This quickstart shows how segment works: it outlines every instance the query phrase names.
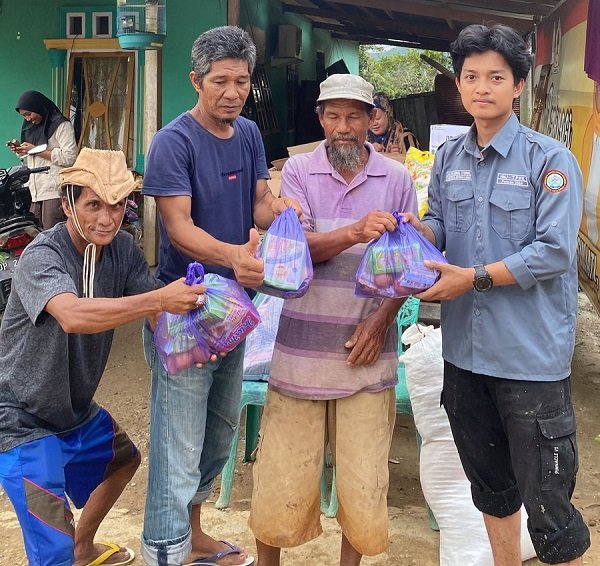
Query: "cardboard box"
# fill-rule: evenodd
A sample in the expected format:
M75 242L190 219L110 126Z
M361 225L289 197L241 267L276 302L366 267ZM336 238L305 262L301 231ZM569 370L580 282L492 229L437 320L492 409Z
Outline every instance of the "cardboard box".
M281 171L274 168L269 168L269 172L271 176L271 180L268 180L267 182L271 191L275 197L279 197L280 193L281 177Z
M433 154L442 143L451 138L464 134L469 130L470 126L443 124L434 124L430 126L430 146L429 151Z
M271 161L271 164L275 170L281 171L285 163L289 158L290 157L284 157L286 158L282 158Z
M290 157L297 154L307 153L312 151L324 140L319 140L307 143L289 147L287 147L288 153Z
M399 162L404 164L406 156L406 154L392 153L384 152L380 152L382 153L380 154L389 159L391 159L395 161L399 161Z

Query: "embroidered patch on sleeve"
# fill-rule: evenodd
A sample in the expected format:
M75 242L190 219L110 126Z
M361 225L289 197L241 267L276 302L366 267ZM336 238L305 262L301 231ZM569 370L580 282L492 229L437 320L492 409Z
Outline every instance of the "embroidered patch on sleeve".
M564 191L567 188L568 182L566 175L562 171L556 170L550 170L544 175L543 182L543 188L552 193L556 193Z

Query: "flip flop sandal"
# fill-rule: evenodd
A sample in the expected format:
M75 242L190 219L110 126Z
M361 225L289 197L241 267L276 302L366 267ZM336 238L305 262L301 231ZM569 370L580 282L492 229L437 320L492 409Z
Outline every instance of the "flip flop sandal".
M121 551L121 547L119 545L109 542L101 542L96 543L107 547L107 550L97 557L94 561L90 562L87 566L99 566L107 563L105 561L115 554ZM135 555L134 551L128 548L123 547L128 553L129 557L126 561L116 562L111 563L107 566L123 566L131 563L135 559Z
M182 566L221 566L216 562L227 556L234 554L241 554L242 550L235 544L225 540L219 540L224 544L228 546L229 548L204 558L199 558L191 562L185 564ZM233 566L252 566L254 563L254 559L252 556L248 556L244 562Z

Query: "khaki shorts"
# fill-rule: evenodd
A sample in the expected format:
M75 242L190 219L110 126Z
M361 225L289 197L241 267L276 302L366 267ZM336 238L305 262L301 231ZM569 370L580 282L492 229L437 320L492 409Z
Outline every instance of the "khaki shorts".
M324 451L328 438L335 466L337 495L339 504L337 519L343 533L355 550L364 555L374 555L383 552L389 545L387 495L389 482L388 459L395 418L395 392L393 388L377 393L359 393L346 398L327 401L304 400L282 395L269 389L263 415L257 460L253 470L254 486L249 524L256 538L267 545L278 547L295 547L316 538L322 531L320 520L320 481L323 467Z

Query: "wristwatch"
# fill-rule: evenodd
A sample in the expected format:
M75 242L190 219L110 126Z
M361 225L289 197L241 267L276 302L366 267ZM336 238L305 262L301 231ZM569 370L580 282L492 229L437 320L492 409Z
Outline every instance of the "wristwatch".
M475 273L473 281L473 286L476 291L481 292L486 292L493 288L493 282L492 278L488 272L482 264L474 265Z

